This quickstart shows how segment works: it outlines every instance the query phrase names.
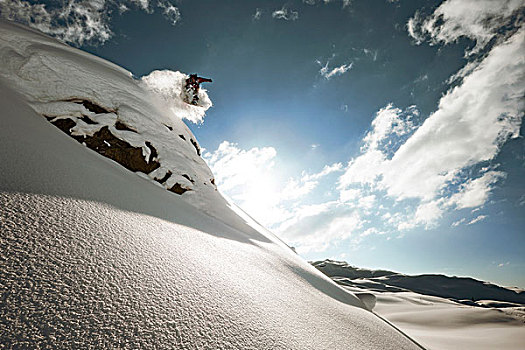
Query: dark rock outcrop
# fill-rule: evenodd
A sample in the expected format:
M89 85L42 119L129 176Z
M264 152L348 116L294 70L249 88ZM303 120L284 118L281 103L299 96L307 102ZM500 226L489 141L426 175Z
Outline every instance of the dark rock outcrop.
M105 126L91 136L80 136L72 135L71 130L76 124L72 119L66 118L61 119L50 119L51 123L67 134L96 152L117 162L128 169L135 172L138 171L148 174L161 166L155 159L157 155L157 151L147 141L146 145L150 148L151 152L150 161L148 162L142 153L142 148L138 147L134 147L128 143L118 138L111 133L108 126Z
M86 109L96 114L116 113L116 110L109 109L101 106L91 101L86 99L82 99L72 98L73 99L68 99L64 101L67 102L72 102L74 103L83 105Z
M190 140L192 144L195 148L198 156L201 156L201 152L200 148L198 144L194 139L190 139Z
M171 171L167 171L165 175L161 178L154 178L154 180L162 184L163 184L171 177L172 173Z
M118 130L128 131L132 132L137 133L137 131L131 128L124 123L120 121L117 121L115 124L115 128Z
M180 184L178 183L174 183L176 184L169 189L170 191L175 193L179 195L181 195L188 191L192 191L190 190L192 189L184 187Z

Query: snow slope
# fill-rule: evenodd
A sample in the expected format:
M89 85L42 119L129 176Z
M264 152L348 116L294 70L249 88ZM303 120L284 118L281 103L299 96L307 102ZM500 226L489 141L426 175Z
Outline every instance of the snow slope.
M418 345L365 308L360 299L340 287L302 260L274 236L233 212L211 183L212 176L191 142L193 135L163 102L121 68L58 42L34 31L6 22L0 22L0 56L2 63L0 74L0 261L0 344L6 348L148 348L207 349L419 349ZM136 155L128 164L131 169L138 164L146 170L152 162L159 162L158 174L131 171L98 153L112 154L122 144ZM179 194L167 191L174 182L191 189ZM173 183L153 181L172 171ZM95 137L94 126L110 140ZM117 120L133 131L117 127ZM187 174L193 181L183 182ZM92 151L78 140L92 146Z
M314 262L313 265L325 273L346 289L355 293L372 293L376 298L374 312L388 320L429 349L441 349L445 350L460 349L496 349L521 350L525 342L525 304L523 300L525 291L505 288L468 278L450 277L439 275L408 276L389 271L360 269L338 261L326 260ZM469 295L470 300L465 300L465 295Z

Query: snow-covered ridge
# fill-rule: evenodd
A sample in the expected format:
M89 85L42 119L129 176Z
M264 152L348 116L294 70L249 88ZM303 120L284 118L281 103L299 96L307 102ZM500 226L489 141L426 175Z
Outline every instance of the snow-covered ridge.
M525 307L525 290L506 288L471 278L463 277L452 277L436 274L414 275L407 275L385 270L371 270L355 267L345 262L326 259L328 260L311 262L312 265L341 285L381 292L412 292L445 298L467 305L483 307L505 307L510 306Z
M199 92L201 106L188 105L182 101L181 92L186 75L179 72L155 71L139 80L134 79L129 71L34 32L29 35L27 30L12 24L0 22L0 48L1 58L0 76L26 97L34 110L60 129L81 143L133 171L145 175L167 189L185 197L190 203L204 208L205 199L215 196L216 186L211 172L200 156L200 145L181 119L186 118L196 122L202 121L205 111L212 105L204 89Z

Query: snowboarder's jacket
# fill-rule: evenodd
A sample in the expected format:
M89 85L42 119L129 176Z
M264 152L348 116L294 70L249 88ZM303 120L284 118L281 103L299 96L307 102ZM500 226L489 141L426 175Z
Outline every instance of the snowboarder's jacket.
M198 89L200 84L204 82L212 82L212 80L207 78L199 77L195 74L191 74L189 78L186 81L186 87L190 87L190 86L194 87Z
M200 86L199 85L204 82L212 82L212 80L207 78L199 77L195 74L191 74L187 80L186 78L186 82L185 86L186 90L192 97L191 101L187 101L194 105L197 105L199 98L198 99L198 94Z

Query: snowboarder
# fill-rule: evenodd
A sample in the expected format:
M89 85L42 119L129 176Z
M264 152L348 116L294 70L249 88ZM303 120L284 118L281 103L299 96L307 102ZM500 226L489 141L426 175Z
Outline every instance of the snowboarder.
M212 80L207 78L199 77L195 74L191 74L187 80L186 78L185 91L186 89L187 100L186 102L190 103L193 105L198 105L199 97L198 99L198 94L200 86L201 83L206 82L212 82Z

